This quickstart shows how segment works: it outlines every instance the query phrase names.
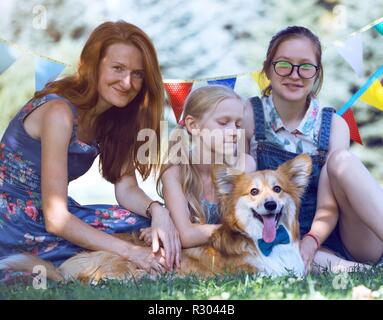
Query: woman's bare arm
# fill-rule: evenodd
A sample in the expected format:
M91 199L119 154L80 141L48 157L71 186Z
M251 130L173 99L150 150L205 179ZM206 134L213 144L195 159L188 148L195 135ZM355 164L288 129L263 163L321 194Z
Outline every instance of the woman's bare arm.
M142 255L142 249L98 230L88 225L68 211L67 203L68 181L68 170L67 172L68 160L67 154L72 131L73 121L72 114L69 106L65 102L53 100L49 102L50 106L42 113L41 132L40 138L41 142L42 161L41 166L41 180L43 211L47 231L63 238L74 244L86 249L93 250L103 250L116 253L142 265L145 259Z
M162 244L165 252L165 258L169 269L171 270L174 265L179 266L180 264L180 256L181 246L179 236L171 218L168 209L163 207L154 202L151 206L152 217L151 228L152 249L155 254L160 250L160 240ZM116 183L115 188L116 199L120 205L129 210L144 216L146 216L146 210L152 199L139 187L135 176L129 176L125 175Z

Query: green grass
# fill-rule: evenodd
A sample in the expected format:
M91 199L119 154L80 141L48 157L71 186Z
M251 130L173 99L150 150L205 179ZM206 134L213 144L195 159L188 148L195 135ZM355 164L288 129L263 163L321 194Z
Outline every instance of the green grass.
M328 273L324 273L317 275L311 275L304 278L286 277L271 278L267 277L258 277L254 275L244 274L225 276L219 276L205 280L194 276L189 276L185 278L178 278L172 275L163 276L156 280L146 278L137 283L133 282L122 283L115 281L109 281L94 285L83 285L77 282L66 284L60 284L48 282L47 289L35 289L31 286L27 286L19 284L9 285L0 284L0 299L62 299L79 300L98 299L102 300L117 299L139 300L143 299L176 300L193 299L197 300L204 299L287 299L291 300L300 299L351 299L355 287L362 285L370 289L374 299L383 299L383 268L376 268L362 272L355 272L348 275L336 275Z

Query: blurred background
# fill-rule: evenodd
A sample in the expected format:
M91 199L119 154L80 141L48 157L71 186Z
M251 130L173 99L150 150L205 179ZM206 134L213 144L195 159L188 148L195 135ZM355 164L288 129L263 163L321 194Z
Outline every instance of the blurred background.
M338 109L360 88L367 79L383 62L383 36L371 29L359 34L363 39L364 76L359 77L337 52L334 46L334 41L345 41L349 35L383 16L383 2L379 0L352 1L348 0L267 0L195 0L191 1L171 0L92 0L0 1L2 16L0 23L0 37L31 51L65 63L69 65L61 75L69 74L74 71L83 45L92 30L103 21L122 19L140 26L152 39L157 50L164 79L199 79L246 73L261 69L268 44L273 34L289 25L302 25L309 28L320 37L324 50L323 61L325 74L324 85L319 97L323 104L332 106ZM11 118L34 94L34 54L25 54L0 76L0 135L2 135ZM370 170L375 178L383 185L383 113L359 101L352 107L365 145L352 144L352 149ZM112 185L101 178L98 172L98 158L87 174L71 183L69 192L79 203L116 203ZM245 98L258 93L255 81L238 80L236 90ZM139 182L152 198L158 198L153 187L153 180ZM47 22L43 28L35 26L36 17L43 13ZM174 115L168 107L165 117L174 122Z

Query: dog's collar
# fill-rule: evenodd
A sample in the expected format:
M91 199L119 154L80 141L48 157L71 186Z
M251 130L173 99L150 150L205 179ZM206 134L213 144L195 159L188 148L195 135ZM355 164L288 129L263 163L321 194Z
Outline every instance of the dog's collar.
M258 240L258 246L263 255L268 256L270 255L273 249L273 247L279 244L286 244L290 243L290 240L289 235L286 229L283 225L280 225L277 230L276 235L274 241L270 243L266 243L262 238Z

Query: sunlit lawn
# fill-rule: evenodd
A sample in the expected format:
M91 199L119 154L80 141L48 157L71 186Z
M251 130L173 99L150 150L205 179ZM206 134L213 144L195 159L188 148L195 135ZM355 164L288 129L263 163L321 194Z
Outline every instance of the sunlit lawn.
M83 285L77 282L66 284L60 284L48 282L47 289L35 289L30 285L15 284L11 285L0 284L0 299L69 299L73 300L84 299L99 299L103 300L114 299L127 299L131 300L152 299L166 300L201 299L294 299L348 299L365 297L376 299L383 299L383 268L375 268L368 271L337 275L326 273L308 276L304 278L286 277L271 278L245 274L222 276L207 279L203 279L193 276L189 276L185 278L179 278L172 275L163 276L155 280L147 278L136 282L132 281L124 283L109 281L96 285Z

